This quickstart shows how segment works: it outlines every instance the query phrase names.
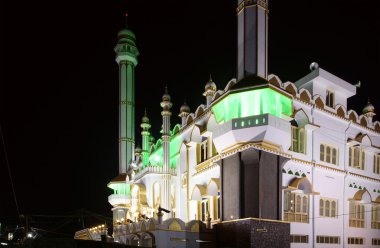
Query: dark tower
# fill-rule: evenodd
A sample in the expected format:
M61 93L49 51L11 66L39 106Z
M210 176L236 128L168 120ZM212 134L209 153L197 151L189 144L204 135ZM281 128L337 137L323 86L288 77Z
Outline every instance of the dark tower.
M252 81L256 78L267 79L267 72L268 58L267 54L268 32L268 0L238 0L237 14L238 22L238 36L237 77L237 81Z

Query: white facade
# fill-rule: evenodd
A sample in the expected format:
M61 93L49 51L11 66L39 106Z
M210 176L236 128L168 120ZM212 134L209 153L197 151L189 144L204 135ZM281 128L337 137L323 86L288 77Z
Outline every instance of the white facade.
M352 110L348 110L347 99L356 94L356 87L315 65L310 73L297 81L284 83L275 75L267 76L267 1L239 1L237 10L239 37L238 55L239 61L246 61L239 68L238 80L232 78L223 89L219 91L211 78L205 85L205 103L198 106L193 114L185 103L180 110L181 124L172 125L170 96L166 90L161 103L163 120L162 137L154 145L149 131L150 125L148 117L144 115L141 126L143 133L143 149L137 149L130 167L108 185L115 191L108 200L114 208L114 239L122 243L150 245L154 243L159 247L199 247L200 232L208 233L216 223L238 219L230 204L227 217L222 197L230 189L224 183L233 177L239 180L240 174L222 175L222 163L247 150L263 151L270 154L265 162L256 163L258 170L244 175L244 187L253 185L245 176L259 172L258 180L266 180L260 173L278 179L279 187L261 182L258 189L243 188L246 198L236 197L237 201L251 197L246 192L255 191L258 201L249 204L257 206L262 203L262 197L257 197L257 191L274 192L265 203L269 209L273 206L272 202L279 202L278 206L265 212L268 216L277 216L274 221L290 223L291 247L368 247L380 245L380 122L373 122L374 108L369 102L360 115ZM262 47L256 58L248 50ZM267 171L280 165L278 176ZM122 37L135 37L127 30L120 36L119 44ZM260 169L275 158L276 154L277 164ZM167 209L171 213L164 213L162 223L160 207ZM253 18L258 12L260 21L256 23ZM233 192L239 193L243 186L239 185ZM133 139L128 137L124 139L132 144ZM235 162L229 162L228 168L232 168ZM252 213L257 208L252 207L247 213ZM134 39L126 39L134 44ZM131 123L132 133L135 125Z
M172 140L179 139L176 154L171 156L177 165L170 170L171 180L171 214L164 214L164 219L175 217L186 223L196 220L206 223L207 216L211 217L211 223L220 222L220 209L218 215L218 196L220 192L220 167L217 163L221 158L225 158L239 151L253 147L290 158L283 166L282 180L283 184L283 205L279 206L283 211L283 221L291 221L291 235L297 235L293 239L292 247L331 247L333 242L335 247L356 247L347 242L362 243L367 248L380 237L380 217L379 213L380 195L380 176L376 170L374 157L380 153L380 124L376 121L373 126L363 125L367 117L362 115L354 121L357 114L342 107L343 113L337 110L344 104L337 104L333 108L321 106L316 103L320 98L324 103L326 97L321 94L308 99L311 94L301 86L297 90L291 82L283 84L273 74L269 78L269 87L292 99L293 115L277 117L267 113L267 124L233 131L228 129L230 122L218 123L212 107L231 93L228 86L219 97L217 91L208 109L202 104L194 114L189 114L185 125L172 134ZM150 165L144 166L140 163L131 181L131 201L129 218L137 217L139 212L153 218L164 193L163 178L167 175L160 165L155 165L153 154ZM304 130L304 140L295 139L296 143L302 143L303 148L292 149L292 127L296 121L298 128ZM290 208L287 208L286 194L304 197L308 201L297 206L297 201L294 197ZM365 155L364 160L355 160L349 151L350 147L361 149ZM363 204L365 212L363 215L350 210L350 204ZM354 167L358 161L361 161L363 169ZM206 142L207 152L202 152L202 144ZM336 102L346 103L348 99L341 99ZM348 85L342 85L345 87L356 90ZM350 157L354 163L350 167ZM336 82L328 81L330 86ZM319 88L321 93L327 89ZM203 211L208 206L208 213ZM154 146L150 152L154 154ZM376 206L378 211L372 211ZM253 88L246 91L257 90ZM305 243L294 243L300 241Z

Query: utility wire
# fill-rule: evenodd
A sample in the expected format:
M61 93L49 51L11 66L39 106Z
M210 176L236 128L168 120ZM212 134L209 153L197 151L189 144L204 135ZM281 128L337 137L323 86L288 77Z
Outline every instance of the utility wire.
M59 232L51 231L48 230L35 227L30 228L34 231L37 230L37 231L41 231L50 233L62 235L67 236L71 236L71 235L67 233L63 233Z
M14 186L13 180L10 168L9 160L8 159L7 152L6 148L5 141L2 129L1 122L0 123L0 134L2 142L4 154L4 158L7 165L9 178L10 178L10 182L12 190L14 200L16 208L17 211L20 224L21 225L22 223L20 214L19 207L15 191Z

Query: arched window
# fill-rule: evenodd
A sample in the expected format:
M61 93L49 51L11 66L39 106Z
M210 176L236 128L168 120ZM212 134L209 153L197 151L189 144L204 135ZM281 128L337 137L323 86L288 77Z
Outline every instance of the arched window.
M376 229L380 229L380 206L373 205L372 208L372 217L371 228Z
M365 205L360 205L360 218L364 220L365 218Z
M355 168L359 169L364 170L365 166L365 152L363 148L351 146L349 148L349 166Z
M323 161L324 161L324 152L325 148L323 144L320 144L320 160Z
M213 212L209 214L212 215L214 220L216 220L220 219L220 193L219 191L217 196L213 196L212 198L213 202L212 211L211 209L209 210Z
M326 217L330 217L330 201L327 200L325 204L325 215Z
M320 161L336 165L338 165L338 148L333 146L324 144L320 144Z
M337 215L337 199L325 198L320 197L320 216L327 217L331 217L335 218Z
M302 196L298 195L296 197L296 212L301 212L301 197Z
M308 196L304 194L285 192L284 195L284 220L292 222L295 222L308 223L308 205L309 207L308 200Z
M153 189L153 208L156 209L160 206L161 202L161 196L160 185L157 181L155 184L154 182Z
M351 227L364 228L365 224L365 206L355 201L351 201L350 203L349 210L350 208L349 221L349 226Z
M303 213L307 213L308 211L307 204L308 206L308 199L307 201L308 197L307 196L303 196L302 203L302 211Z
M336 149L332 149L332 164L337 164L337 150Z
M302 153L305 154L306 146L306 140L305 131L304 127L300 127L294 126L292 124L291 128L292 130L291 135L292 141L291 145L290 150L298 153Z
M201 216L200 220L202 221L206 221L207 219L207 218L209 211L209 198L202 198L200 209L200 218Z
M326 149L326 162L329 163L331 162L331 150L330 146L327 146Z
M336 203L337 202L333 201L331 203L331 212L330 216L335 218L336 216Z
M380 174L380 156L379 154L375 154L374 156L374 160L373 171L375 174Z
M305 132L304 128L300 128L299 131L299 152L301 153L305 153Z

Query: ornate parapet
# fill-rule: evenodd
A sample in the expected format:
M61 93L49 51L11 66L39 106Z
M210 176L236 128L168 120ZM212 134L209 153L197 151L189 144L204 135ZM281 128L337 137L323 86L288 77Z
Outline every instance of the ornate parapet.
M173 176L176 176L176 169L174 168L170 168L167 170L164 169L163 166L146 166L146 167L142 169L137 172L134 178L134 180L137 180L141 178L147 174L169 174Z

